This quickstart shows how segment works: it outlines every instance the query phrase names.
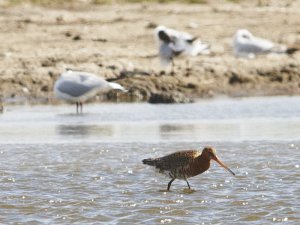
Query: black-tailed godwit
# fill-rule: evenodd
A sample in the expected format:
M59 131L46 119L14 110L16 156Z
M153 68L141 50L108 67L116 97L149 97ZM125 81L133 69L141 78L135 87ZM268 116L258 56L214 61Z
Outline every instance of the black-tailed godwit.
M182 179L186 181L190 190L190 186L187 179L190 177L193 177L202 173L208 170L210 166L210 160L212 159L218 163L232 174L235 175L235 173L231 170L223 163L219 159L216 154L216 150L211 147L205 147L201 153L201 151L193 150L181 151L173 153L163 157L158 158L154 158L144 159L143 162L145 164L156 167L159 171L161 173L165 174L171 178L171 180L168 184L167 190L169 191L172 183L175 179Z

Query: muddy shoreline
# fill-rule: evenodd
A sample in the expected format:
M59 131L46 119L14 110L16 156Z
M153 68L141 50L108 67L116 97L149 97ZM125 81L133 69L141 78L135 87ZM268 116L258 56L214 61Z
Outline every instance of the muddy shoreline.
M97 6L93 5L69 9L46 8L30 5L21 5L0 9L0 95L5 105L13 102L24 103L58 103L53 94L53 84L61 72L68 68L99 74L107 79L116 81L124 86L130 91L126 94L111 92L104 96L97 96L90 101L148 101L154 103L164 103L189 102L197 98L206 98L225 95L231 97L277 95L300 95L300 52L292 56L283 55L260 56L253 60L238 59L233 56L230 45L233 34L238 28L246 28L258 35L276 42L291 45L296 45L300 43L300 9L293 4L284 6L278 5L258 6L247 3L235 4L230 3L190 5L174 3L172 4L130 4ZM171 74L169 69L162 71L157 56L157 48L153 38L153 28L157 24L161 24L189 32L201 38L203 42L209 43L212 47L212 54L199 56L190 59L191 70L188 75L185 66L185 59L176 59L175 74ZM294 4L300 4L297 0Z

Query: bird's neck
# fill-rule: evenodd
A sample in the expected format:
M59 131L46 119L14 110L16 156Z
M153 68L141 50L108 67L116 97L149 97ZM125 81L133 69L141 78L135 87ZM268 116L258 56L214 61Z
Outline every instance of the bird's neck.
M199 174L204 172L209 169L210 165L210 158L208 156L201 154L201 155L197 157L196 161L196 165L197 171Z

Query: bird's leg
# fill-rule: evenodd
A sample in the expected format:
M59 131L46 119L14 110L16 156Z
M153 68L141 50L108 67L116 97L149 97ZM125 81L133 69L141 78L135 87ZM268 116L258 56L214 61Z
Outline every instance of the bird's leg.
M171 60L171 75L174 75L175 74L174 70L175 64L173 58Z
M80 113L82 114L83 103L81 102L79 102L80 108Z
M79 113L79 102L76 102L76 111L78 115Z
M188 59L185 61L186 65L186 76L189 76L190 74L191 68L189 66L189 60Z
M174 177L168 184L168 186L167 190L169 191L172 183L175 179Z
M187 179L185 179L185 180L187 184L189 189L191 189L189 183Z

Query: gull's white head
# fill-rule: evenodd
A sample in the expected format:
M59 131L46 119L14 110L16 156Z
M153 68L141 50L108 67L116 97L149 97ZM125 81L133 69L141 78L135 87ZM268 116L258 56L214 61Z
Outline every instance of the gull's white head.
M246 50L245 52L244 46L249 44L249 42L252 46L253 42L254 38L255 38L252 33L245 29L241 29L237 30L233 38L233 42L232 45L234 52L235 56L240 57L250 58L254 58L255 56L255 54L250 50Z
M155 29L155 33L158 33L159 31L166 30L166 27L161 25L159 27L158 25Z
M251 40L249 39L253 38L253 34L252 33L245 29L239 29L235 34L234 39L240 41L247 40Z

